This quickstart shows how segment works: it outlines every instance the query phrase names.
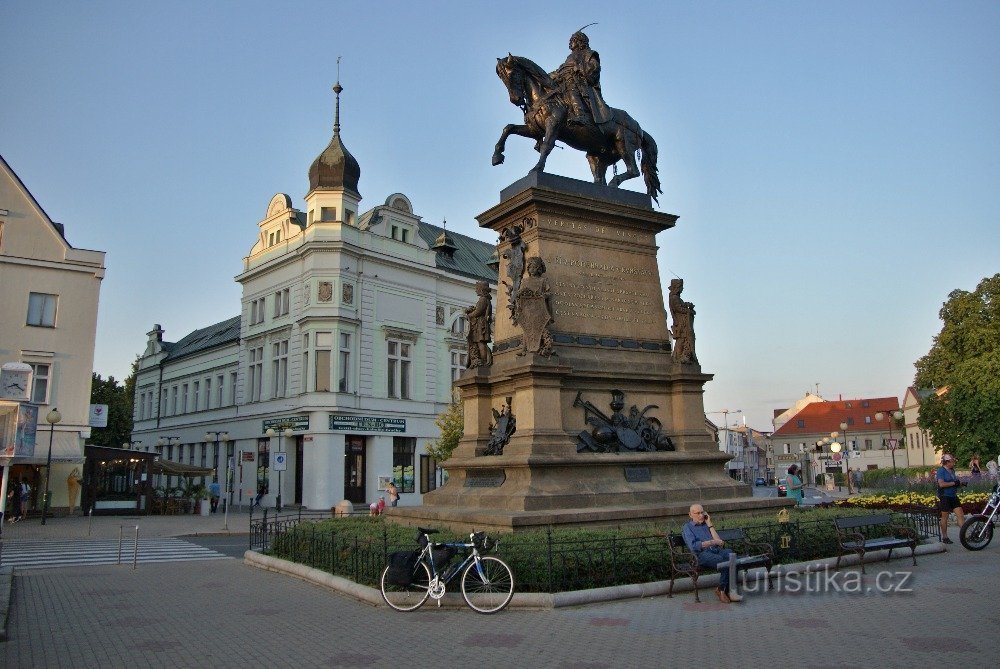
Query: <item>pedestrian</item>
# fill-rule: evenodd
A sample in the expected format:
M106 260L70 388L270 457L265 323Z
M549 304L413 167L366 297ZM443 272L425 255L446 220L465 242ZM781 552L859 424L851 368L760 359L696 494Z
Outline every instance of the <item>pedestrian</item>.
M381 496L377 502L374 502L369 505L370 516L380 516L386 505L385 497Z
M11 523L17 522L20 518L22 514L22 510L20 484L15 483L10 489L7 496L8 500L8 505L10 508L7 514L9 519L8 522Z
M260 506L262 498L266 491L266 486L262 484L258 487L258 491L253 503L252 507L256 507Z
M953 542L948 536L947 532L949 517L952 512L956 514L957 523L960 528L964 522L964 512L958 497L958 488L964 484L954 471L955 463L955 457L945 453L942 457L942 464L936 474L937 489L939 502L941 543L952 544Z
M386 491L389 498L389 502L390 506L395 507L397 506L400 496L397 488L394 483L395 482L389 481L386 487Z
M210 504L210 509L211 513L216 513L221 495L221 486L218 481L214 481L209 484Z
M973 478L977 479L981 476L982 472L980 457L978 454L974 454L970 462L970 472Z
M863 479L863 473L860 469L854 471L854 477L856 492L861 493L861 487Z
M800 470L798 464L793 464L788 467L787 472L788 475L786 485L787 497L795 499L796 505L799 506L802 504L803 496L803 482L799 475Z
M724 542L715 530L710 516L700 504L692 504L689 509L689 517L692 519L683 526L682 535L688 548L697 558L699 566L714 569L720 564L728 561L728 569L720 570L720 581L716 593L722 603L740 602L743 598L730 590L730 584L735 582L736 564L736 555L732 550L724 548Z
M20 508L17 520L23 520L24 515L27 511L30 499L31 491L31 487L28 481L27 477L22 477L20 489Z

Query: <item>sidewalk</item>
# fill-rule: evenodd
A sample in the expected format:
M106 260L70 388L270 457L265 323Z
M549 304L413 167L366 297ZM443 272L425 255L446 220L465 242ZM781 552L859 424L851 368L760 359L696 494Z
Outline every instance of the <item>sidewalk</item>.
M135 529L138 525L140 538L168 537L204 535L248 534L250 521L248 509L241 512L235 507L229 513L227 530L225 514L219 512L205 516L193 514L176 515L122 516L101 516L85 517L81 515L48 517L44 526L39 516L34 516L17 523L5 523L2 532L2 542L13 543L22 540L60 540L76 538L117 539L121 531L126 538L135 536ZM261 517L263 512L255 510L254 518Z

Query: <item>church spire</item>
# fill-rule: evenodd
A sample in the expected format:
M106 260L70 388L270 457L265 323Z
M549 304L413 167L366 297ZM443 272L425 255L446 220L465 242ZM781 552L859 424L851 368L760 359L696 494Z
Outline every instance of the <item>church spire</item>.
M358 184L360 177L360 167L357 161L344 146L340 134L340 94L344 90L339 81L339 56L337 83L332 87L336 97L333 135L326 149L315 159L309 170L310 192L320 189L343 189L353 194L359 199Z

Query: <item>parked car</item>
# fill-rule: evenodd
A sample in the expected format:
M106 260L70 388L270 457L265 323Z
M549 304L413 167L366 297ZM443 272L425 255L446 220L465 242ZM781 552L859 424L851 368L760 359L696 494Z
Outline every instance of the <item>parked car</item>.
M757 477L755 481L755 486L763 486L767 485L764 477Z
M782 479L778 481L777 494L778 497L787 497L787 479Z

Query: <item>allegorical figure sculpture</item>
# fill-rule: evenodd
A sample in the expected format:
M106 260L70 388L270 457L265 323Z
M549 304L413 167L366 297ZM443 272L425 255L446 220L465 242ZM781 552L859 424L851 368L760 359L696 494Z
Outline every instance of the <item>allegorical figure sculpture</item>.
M479 297L476 305L466 308L465 312L467 316L469 329L467 334L468 354L467 368L471 369L492 365L492 352L489 347L492 329L492 306L490 288L487 282L481 281L476 283L476 292Z
M695 312L694 303L686 302L680 297L684 284L683 279L674 279L670 281L668 303L673 322L672 333L674 344L672 355L675 361L682 363L698 363L695 348L694 322Z
M641 411L633 404L627 417L622 411L625 407L624 392L614 388L610 405L612 412L610 416L603 413L591 402L582 399L582 391L577 394L573 406L583 408L586 424L594 426L592 430L579 432L577 439L577 452L674 451L673 442L667 434L663 432L662 426L656 418L645 416L649 410L658 408L657 405L648 405Z
M554 322L551 305L552 292L547 280L544 276L546 269L544 262L540 257L534 256L526 261L527 276L522 279L519 289L515 295L515 311L518 323L522 330L522 350L517 354L535 353L547 357L552 355L552 340L549 325Z
M601 93L600 79L601 67L599 53L589 48L589 38L579 30L570 39L571 53L562 66L550 74L528 58L510 55L497 60L496 72L506 86L511 103L519 107L524 115L524 124L509 124L503 129L492 158L493 165L503 164L506 139L512 134L534 139L540 156L531 172L543 172L549 154L558 140L586 153L595 183L616 187L626 180L643 175L647 194L655 200L662 191L658 175L657 162L658 149L654 140L627 112L607 106ZM610 185L606 180L607 169L619 161L623 161L626 169L612 178ZM641 162L636 161L636 153L641 151Z

